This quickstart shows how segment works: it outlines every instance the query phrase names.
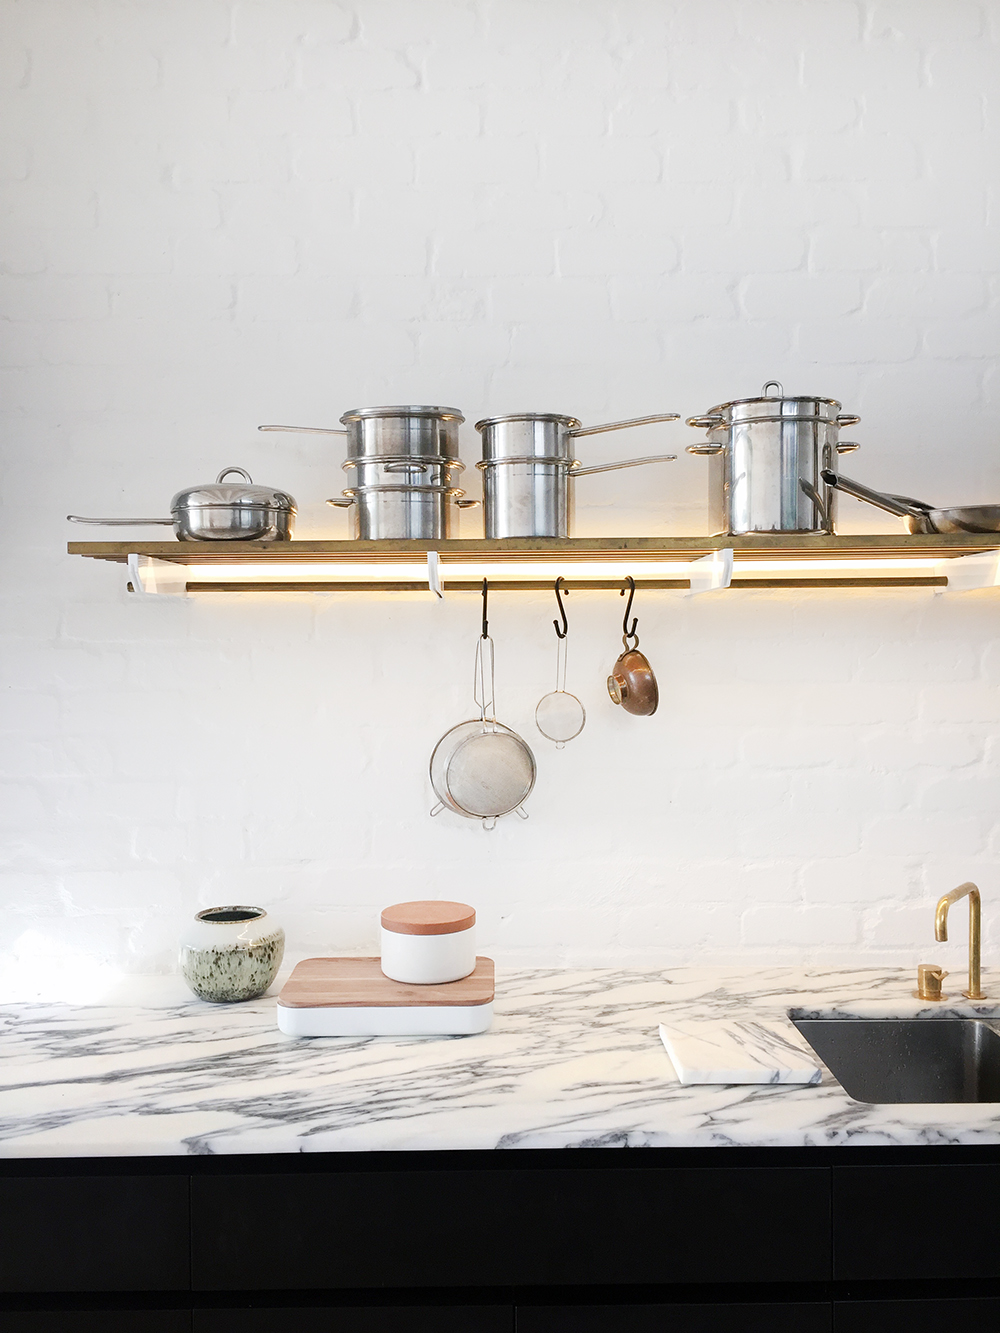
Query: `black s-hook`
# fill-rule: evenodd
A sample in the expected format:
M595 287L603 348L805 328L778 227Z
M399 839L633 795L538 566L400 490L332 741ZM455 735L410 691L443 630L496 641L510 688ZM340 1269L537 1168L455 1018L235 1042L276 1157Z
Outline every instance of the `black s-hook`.
M562 575L555 580L554 589L558 607L562 623L561 629L558 621L554 620L553 623L557 637L561 640L566 638L568 631L568 623L560 590L560 584L563 582ZM565 595L569 595L568 588Z
M488 580L484 577L482 592L482 631L481 636L484 640L488 638L488 621L487 617L488 599Z
M635 580L630 576L626 576L629 592L628 598L623 619L623 642L626 648L630 648L629 639L635 640L631 645L632 650L638 646L637 626L637 617L632 620L631 629L629 625L629 615L631 611L635 592ZM625 596L625 588L620 591L620 596Z

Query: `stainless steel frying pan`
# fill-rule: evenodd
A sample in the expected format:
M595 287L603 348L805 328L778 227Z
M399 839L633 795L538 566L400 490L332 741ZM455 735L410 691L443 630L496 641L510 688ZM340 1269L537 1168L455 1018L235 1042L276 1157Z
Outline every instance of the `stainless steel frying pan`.
M976 533L1000 532L1000 505L988 505L939 509L915 498L878 492L856 481L825 469L821 475L826 484L905 520L910 533L917 534Z

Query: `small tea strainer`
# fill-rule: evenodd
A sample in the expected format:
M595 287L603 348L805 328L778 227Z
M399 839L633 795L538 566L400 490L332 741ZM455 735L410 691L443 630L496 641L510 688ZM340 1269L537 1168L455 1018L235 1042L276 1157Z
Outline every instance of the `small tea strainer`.
M564 748L565 744L580 734L585 724L586 716L584 706L576 696L566 690L568 624L560 590L561 576L555 580L554 589L562 624L554 620L553 624L557 639L556 688L542 697L535 709L536 725L543 736L553 741L558 749Z

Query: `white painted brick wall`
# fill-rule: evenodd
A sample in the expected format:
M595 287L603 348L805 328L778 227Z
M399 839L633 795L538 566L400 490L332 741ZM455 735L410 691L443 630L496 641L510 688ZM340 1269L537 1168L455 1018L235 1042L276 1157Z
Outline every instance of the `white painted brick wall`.
M501 960L669 962L704 957L961 963L962 936L933 945L932 901L965 877L983 885L991 962L1000 947L1000 655L993 593L747 591L693 602L674 592L642 594L636 610L664 701L649 722L612 709L602 681L618 647L621 601L606 592L572 596L569 681L589 709L584 735L558 753L533 732L533 704L551 686L554 650L549 595L497 594L492 604L502 716L535 744L540 773L527 824L507 820L494 833L429 814L426 760L439 734L467 714L478 606L473 596L208 597L182 605L129 601L120 569L67 559L65 513L164 513L170 493L236 462L300 497L299 536L346 535L345 520L322 503L343 484L337 442L256 433L266 419L332 424L347 407L386 401L448 402L463 407L465 462L475 461L477 417L523 407L570 412L592 422L663 409L693 414L778 376L790 391L834 395L862 414L860 476L944 502L998 500L996 202L1000 3L995 0L534 0L200 0L183 3L36 1L6 7L0 65L3 363L0 823L0 949L9 960L56 959L60 970L170 968L180 921L202 905L251 900L275 907L296 954L373 948L377 906L420 894L466 897L480 906L483 943ZM705 465L685 455L668 469L580 480L578 533L700 532L705 526ZM684 426L587 441L586 458L624 457L695 438ZM844 502L844 526L875 532L879 515Z

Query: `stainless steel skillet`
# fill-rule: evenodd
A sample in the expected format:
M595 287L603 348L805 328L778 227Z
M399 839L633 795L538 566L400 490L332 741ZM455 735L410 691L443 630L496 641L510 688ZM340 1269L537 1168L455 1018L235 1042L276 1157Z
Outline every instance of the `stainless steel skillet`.
M826 484L905 520L909 531L914 534L983 533L1000 532L1000 504L939 509L915 498L878 492L858 482L827 469L822 472L822 479Z

